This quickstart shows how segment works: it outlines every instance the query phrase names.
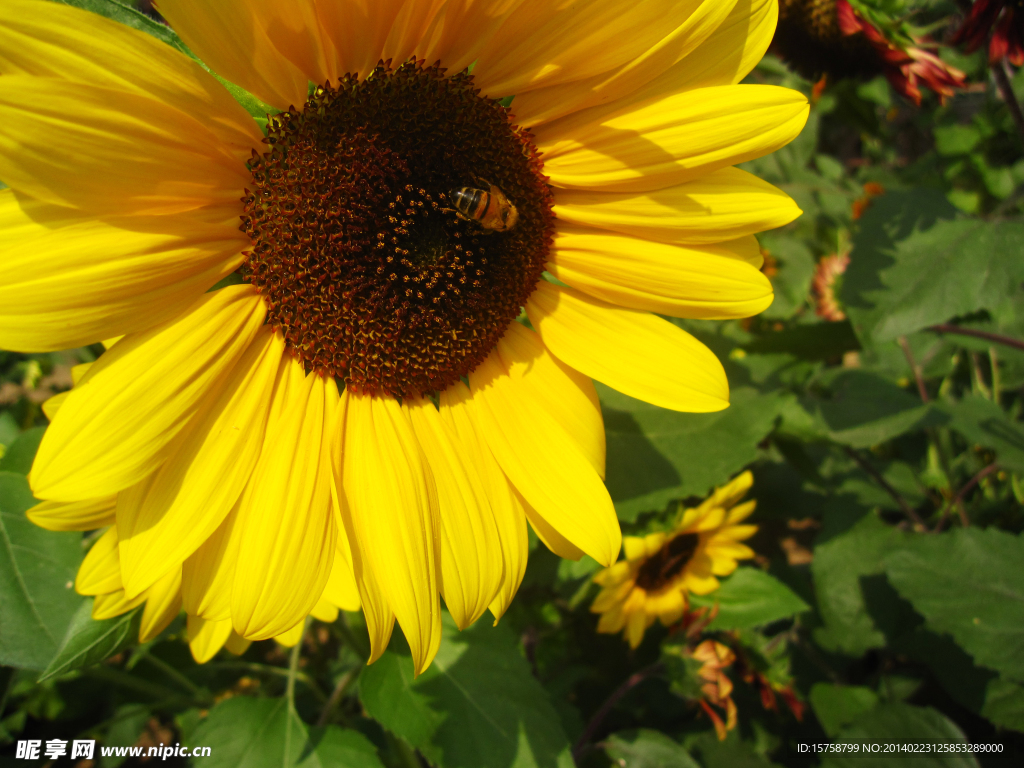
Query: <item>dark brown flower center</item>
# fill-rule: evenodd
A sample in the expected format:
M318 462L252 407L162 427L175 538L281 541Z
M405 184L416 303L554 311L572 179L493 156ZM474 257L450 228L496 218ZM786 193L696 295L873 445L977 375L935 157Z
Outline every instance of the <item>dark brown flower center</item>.
M443 390L481 363L519 312L541 276L552 234L552 198L529 132L512 124L508 110L495 100L480 97L466 72L447 78L441 68L410 61L394 70L382 63L363 81L350 74L333 86L318 87L301 112L292 110L273 117L268 132L269 151L251 158L253 189L246 194L242 228L254 244L242 271L268 303L268 322L281 330L289 346L308 369L339 378L358 392L406 397ZM474 193L454 194L464 188L488 192L492 215L466 201L487 201ZM493 215L504 201L518 212L518 219ZM504 219L515 224L505 231L500 226Z
M648 559L640 568L635 582L637 586L647 591L654 591L663 587L681 572L696 552L699 542L699 535L692 533L683 533L674 537L657 552Z

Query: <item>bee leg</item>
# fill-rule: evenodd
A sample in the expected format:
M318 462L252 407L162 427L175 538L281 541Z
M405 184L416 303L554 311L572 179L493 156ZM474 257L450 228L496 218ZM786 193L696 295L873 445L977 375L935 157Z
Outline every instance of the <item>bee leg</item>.
M465 215L461 212L456 209L452 208L440 208L438 212L446 212L453 213L459 218L465 221L469 222L473 222L473 220Z

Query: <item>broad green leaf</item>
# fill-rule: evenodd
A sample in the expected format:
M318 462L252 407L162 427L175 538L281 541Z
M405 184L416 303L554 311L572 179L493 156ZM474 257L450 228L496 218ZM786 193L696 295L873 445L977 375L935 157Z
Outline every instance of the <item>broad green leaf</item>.
M621 768L701 768L678 742L659 731L647 729L612 734L604 743L604 748L613 763Z
M107 746L123 746L136 744L152 714L149 708L140 704L127 704L118 707L114 714L114 719L107 732L103 744ZM125 755L100 755L100 768L117 768L129 758Z
M1024 474L1024 433L1019 424L1010 419L1007 415L996 403L976 395L967 395L957 403L939 403L935 405L949 415L951 419L948 426L960 433L972 443L995 451L1000 466Z
M81 604L70 625L58 651L39 678L40 682L52 677L99 663L129 646L137 640L142 611L141 607L117 617L98 621L91 618L92 600Z
M947 417L888 380L868 371L853 369L840 369L822 382L827 391L802 400L804 408L815 417L822 431L833 441L858 448L874 446L908 432L945 422Z
M1024 687L999 677L995 672L977 666L968 654L947 635L939 635L922 628L902 637L893 646L893 651L925 664L951 697L964 706L990 720L996 725L1024 732Z
M776 764L770 762L755 751L752 744L741 739L737 729L729 732L725 741L719 741L713 731L706 732L687 744L693 751L698 753L699 763L706 768L773 768Z
M797 310L806 306L815 267L814 255L803 240L790 231L764 233L759 236L760 243L775 261L776 272L771 278L774 295L773 303L762 314L768 318L787 318L793 315Z
M674 412L641 402L598 384L607 438L607 485L621 519L632 522L641 511L663 508L671 499L705 495L714 487L723 483L758 456L757 444L770 432L786 398L780 393L760 394L749 387L732 390L730 408L717 413L695 414Z
M116 0L56 0L54 1L95 13L132 28L146 33L191 56L189 50L174 31L169 26L160 23L140 12L127 3L123 3Z
M902 703L886 703L865 713L852 725L844 730L833 742L906 744L916 742L967 743L964 735L957 725L936 710L926 707L917 707ZM820 768L902 768L908 764L908 754L899 752L887 755L879 751L878 756L829 756L822 760ZM979 768L976 759L970 754L945 754L913 758L912 765L918 768Z
M689 602L695 607L719 605L718 617L708 626L713 629L728 630L758 627L780 619L787 618L811 609L806 603L783 583L761 570L753 567L740 567L730 576L722 579L720 588L711 594L702 596L692 595Z
M830 736L835 736L845 727L856 721L861 715L878 705L879 697L872 689L860 686L850 686L827 683L817 683L812 686L809 696L811 706L825 733Z
M324 728L308 727L288 705L286 699L235 697L217 704L191 735L192 747L198 745L211 747L211 754L193 763L211 768L336 768L384 768L373 744L357 731L331 725Z
M45 427L37 427L25 431L19 435L0 458L0 472L12 472L24 475L29 473L40 442L45 431Z
M884 559L888 579L903 597L910 601L933 631L949 633L974 659L977 664L987 667L1014 681L1024 682L1024 537L993 529L980 529L958 529L939 535L910 537L899 547L888 552Z
M482 620L460 634L446 614L442 643L433 664L419 677L414 679L411 657L392 648L361 674L360 696L366 711L386 728L419 749L433 765L444 768L572 768L568 739L542 685L535 679L505 623L495 627Z
M23 513L36 503L24 475L3 471L0 475L0 664L31 669L43 669L54 655L82 599L73 589L73 582L82 557L79 534L50 532L34 526Z
M956 212L940 191L919 189L906 192L889 192L867 211L861 222L841 291L848 315L862 340L886 341L953 318L984 309L992 310L1008 302L1024 277L1024 261L1021 257L1024 240L1024 223L1013 221L987 221L979 219L956 219Z
M889 551L899 546L907 535L882 523L876 515L868 514L849 530L816 547L811 567L818 604L818 611L825 625L814 631L814 639L824 649L857 657L870 649L884 646L886 638L873 619L867 604L864 578L884 572L884 558Z
M802 359L815 360L824 360L838 357L846 352L859 350L861 346L849 322L844 321L799 325L780 331L761 334L743 348L750 354L769 354L786 353Z

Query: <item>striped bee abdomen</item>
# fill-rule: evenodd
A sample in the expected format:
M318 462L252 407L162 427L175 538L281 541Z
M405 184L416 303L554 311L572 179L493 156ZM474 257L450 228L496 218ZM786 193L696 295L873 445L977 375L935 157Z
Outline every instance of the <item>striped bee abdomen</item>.
M477 222L481 221L488 208L490 201L490 193L484 190L468 187L463 187L452 191L453 202L456 209L470 219Z

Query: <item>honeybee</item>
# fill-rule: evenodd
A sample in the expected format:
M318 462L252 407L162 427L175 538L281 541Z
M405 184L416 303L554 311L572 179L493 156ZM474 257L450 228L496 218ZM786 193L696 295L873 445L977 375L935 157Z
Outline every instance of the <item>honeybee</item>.
M485 230L502 232L511 230L517 224L519 217L517 209L497 186L482 179L476 179L489 186L489 191L470 187L462 187L451 192L450 196L455 207L454 212L462 219L475 222Z

